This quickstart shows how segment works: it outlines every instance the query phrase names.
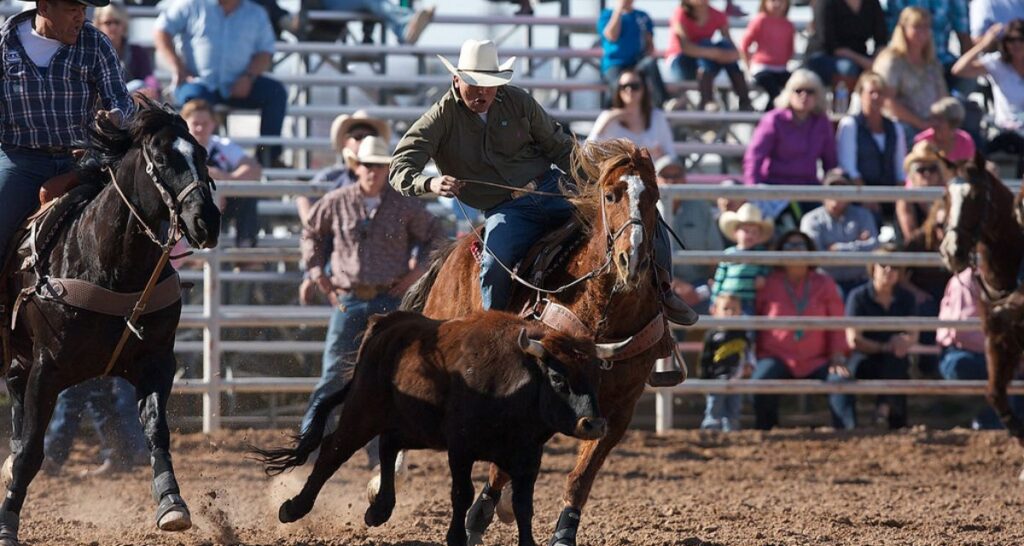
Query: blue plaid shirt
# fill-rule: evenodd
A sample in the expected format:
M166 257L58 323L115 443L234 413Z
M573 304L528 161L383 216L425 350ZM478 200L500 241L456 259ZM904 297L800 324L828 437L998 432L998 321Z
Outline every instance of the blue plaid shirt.
M76 44L62 46L53 57L48 68L41 72L29 58L18 37L17 26L34 17L36 10L30 10L8 19L0 29L0 144L36 148L52 147L67 148L86 141L86 129L94 120L97 109L120 110L127 120L135 109L124 83L121 66L117 54L108 38L87 21L82 28Z
M948 66L955 62L958 57L949 51L950 33L960 33L969 34L969 17L967 0L888 0L887 15L887 21L890 37L898 21L900 13L906 7L919 7L929 12L932 17L932 32L937 57L942 64Z

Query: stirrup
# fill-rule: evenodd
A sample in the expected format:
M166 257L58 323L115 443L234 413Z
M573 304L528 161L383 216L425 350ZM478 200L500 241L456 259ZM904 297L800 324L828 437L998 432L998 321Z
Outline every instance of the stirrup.
M673 387L682 383L687 379L687 370L686 363L677 347L674 343L671 358L673 369L664 371L652 371L647 382L651 387Z

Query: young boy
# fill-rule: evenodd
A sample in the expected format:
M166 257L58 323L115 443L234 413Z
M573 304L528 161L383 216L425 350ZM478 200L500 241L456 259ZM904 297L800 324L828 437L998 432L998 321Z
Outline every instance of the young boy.
M726 249L725 254L760 249L762 244L770 239L774 226L773 221L764 219L759 208L751 203L746 203L735 212L724 212L719 219L719 226L724 236L729 240L733 241L737 244ZM769 266L728 262L723 261L719 264L715 274L712 295L715 299L720 293L729 293L739 297L744 315L754 315L754 302L757 289L764 284L764 279L770 272Z
M743 330L708 330L704 340L704 344L700 359L701 374L703 379L730 379L740 377L749 377L753 369L753 350L750 336ZM731 431L740 429L739 421L743 395L707 394L705 416L701 424L701 429L712 430ZM738 316L743 314L740 296L726 292L720 292L716 298L712 310L712 315L716 317Z

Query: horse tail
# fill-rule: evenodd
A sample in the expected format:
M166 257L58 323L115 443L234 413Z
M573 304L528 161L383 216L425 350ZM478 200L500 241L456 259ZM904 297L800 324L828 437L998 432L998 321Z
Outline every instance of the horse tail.
M316 403L309 427L298 435L293 436L294 448L283 448L263 450L250 445L250 451L255 455L255 459L264 465L265 474L272 476L280 474L290 468L303 465L322 442L329 415L335 408L343 403L351 389L352 381L349 381L343 388Z
M460 242L455 240L439 248L432 253L430 266L426 273L411 286L404 296L399 309L407 311L422 312L425 307L429 295L444 264Z

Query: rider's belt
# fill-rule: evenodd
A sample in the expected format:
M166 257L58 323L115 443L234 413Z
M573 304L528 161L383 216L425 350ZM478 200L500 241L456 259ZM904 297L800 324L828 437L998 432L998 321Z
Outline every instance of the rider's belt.
M517 199L524 196L528 195L532 191L536 190L538 186L538 179L535 178L531 180L520 189L512 191L511 195L511 199Z
M382 294L387 292L391 289L391 285L379 284L371 284L353 283L348 290L349 293L358 299L363 300L371 300Z

